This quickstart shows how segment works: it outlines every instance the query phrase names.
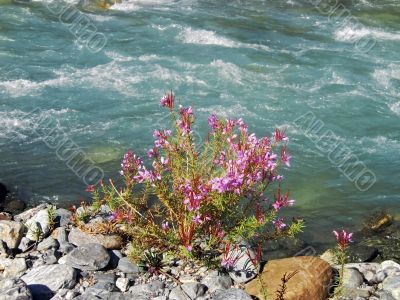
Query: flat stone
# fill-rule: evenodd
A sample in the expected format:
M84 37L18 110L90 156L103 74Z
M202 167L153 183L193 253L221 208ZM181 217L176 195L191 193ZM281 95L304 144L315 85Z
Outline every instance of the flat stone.
M207 290L207 286L206 286L203 284L197 282L195 283L186 283L181 285L182 290L193 300L204 295L205 294Z
M220 274L219 275L217 271L213 272L202 279L201 283L207 286L208 288L209 293L212 293L219 289L223 290L228 289L232 286L232 280L229 275L225 274Z
M325 300L328 294L328 290L332 279L332 268L327 262L317 257L307 256L300 256L283 259L268 261L260 275L260 280L254 280L247 284L245 289L248 294L261 298L263 297L263 291L266 290L269 298L274 299L276 296L276 291L281 289L282 278L285 274L289 274L293 272L298 272L286 283L287 289L285 295L285 300L298 300L300 299Z
M42 251L47 250L51 248L57 249L59 246L59 244L57 240L56 240L51 236L49 236L49 237L45 239L41 242L38 244L36 249L39 251Z
M107 266L109 262L110 257L106 249L102 245L98 244L86 244L76 248L66 255L64 259L66 264L78 269L82 270L86 270L90 271L99 270Z
M400 270L400 264L397 263L392 260L386 260L388 261L383 261L381 264L381 268L384 269L388 268L389 267L396 268Z
M25 283L25 282L20 279L14 278L10 279L4 279L0 281L0 300L28 300L32 299L32 297L31 293Z
M124 273L131 274L138 274L139 272L139 267L132 263L131 263L127 257L124 257L120 259L118 263L118 267L117 268Z
M230 249L228 253L228 257L234 261L233 267L228 270L230 277L237 283L244 283L249 281L257 275L259 271L259 264L254 265L252 261L256 256L254 252L250 247L248 243L244 242L240 242L237 246Z
M16 249L18 246L23 236L24 230L24 226L23 224L19 222L2 220L1 222L0 220L0 240L1 240L6 243L7 247L10 249Z
M32 294L35 299L50 299L56 291L62 288L66 288L69 289L74 287L76 283L77 271L73 268L69 266L65 265L53 264L55 265L45 265L34 268L29 270L27 274L23 275L21 278L27 285Z
M123 244L122 238L118 235L113 235L93 234L89 234L82 231L77 228L73 228L68 236L69 242L77 246L80 246L91 243L95 243L103 245L107 249L121 249Z
M252 300L251 296L244 291L243 290L234 288L229 288L231 289L223 290L217 290L214 295L212 299L215 300ZM305 298L304 299L310 300L312 299Z
M190 298L179 286L174 288L173 288L170 293L168 298L171 300L190 300ZM226 300L228 300L227 298Z
M14 220L20 222L24 223L26 222L34 216L40 211L44 209L47 209L48 205L46 204L40 204L40 205L25 211L15 216L14 215Z
M146 284L138 284L140 285L136 285L132 286L129 290L129 293L131 293L133 298L136 299L136 297L140 296L147 297L152 297L157 295L151 289L150 285Z
M390 292L395 299L400 299L400 276L388 276L383 282L383 289Z
M3 259L0 259L0 270L3 270L2 278L11 278L16 277L20 275L27 270L27 267L25 258L18 258L12 259L7 258Z

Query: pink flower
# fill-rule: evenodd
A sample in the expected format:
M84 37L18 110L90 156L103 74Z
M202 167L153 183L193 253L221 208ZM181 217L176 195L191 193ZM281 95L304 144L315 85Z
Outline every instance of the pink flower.
M196 215L192 217L192 221L197 224L199 224L203 223L203 222L200 215Z
M346 232L345 230L339 231L334 230L333 232L335 236L337 241L340 248L344 249L348 246L350 242L354 242L352 240L353 233Z
M281 217L282 218L278 218L277 220L272 221L272 222L276 229L277 230L279 231L286 227L286 225L283 221L285 220Z
M189 246L186 246L186 250L189 252L191 252L193 249L191 245L187 245Z
M164 231L165 229L165 231L169 229L170 227L169 228L169 223L170 222L166 221L164 222L163 222L161 226Z
M289 194L287 191L282 197L280 187L277 192L277 193L274 194L274 201L273 205L272 205L276 212L277 211L278 211L283 207L293 206L295 202L295 200L289 200L288 198Z
M94 191L95 187L95 185L88 185L86 189L86 192L92 193Z
M183 131L183 135L186 134L190 134L191 132L191 124L193 123L194 119L194 115L191 107L183 108L185 107L180 106L179 111L180 116L180 120L177 120L177 123L182 130Z
M136 154L131 151L133 150L128 150L128 152L124 155L123 160L121 164L121 168L120 173L122 175L131 175L135 174L137 170L141 167L142 163L141 159Z
M288 137L286 137L285 132L285 130L282 130L282 131L278 129L276 129L274 133L274 139L276 143L282 141L288 142L286 141L288 141Z
M290 167L290 162L291 156L286 153L286 148L282 148L281 151L281 160L286 166Z
M162 97L160 101L160 105L164 107L168 107L171 110L173 110L174 104L174 94L173 96L172 92L170 92L168 93Z

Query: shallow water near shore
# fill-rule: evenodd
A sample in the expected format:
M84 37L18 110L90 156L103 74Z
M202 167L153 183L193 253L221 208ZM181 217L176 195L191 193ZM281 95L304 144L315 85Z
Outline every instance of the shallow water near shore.
M184 0L180 1L130 1L112 6L108 11L94 10L86 4L77 6L78 12L86 16L106 40L105 47L94 54L84 41L79 41L70 30L71 22L62 21L46 6L52 1L33 1L27 4L0 1L0 181L20 190L21 196L34 202L45 199L67 206L87 196L82 178L76 175L58 155L55 149L45 144L37 132L46 132L37 120L50 119L57 131L84 152L94 165L102 169L107 177L117 176L121 157L129 147L143 156L152 143L152 131L158 127L165 127L168 120L158 101L165 92L172 89L185 105L192 105L197 113L196 136L205 136L207 115L214 112L226 117L243 117L258 136L271 133L275 127L286 128L293 160L291 169L286 171L286 186L298 204L291 213L304 217L308 221L305 236L315 247L332 241L331 230L342 227L355 229L363 218L374 210L386 209L395 214L400 212L400 187L398 182L400 167L400 56L400 3L396 1L342 1L343 8L330 16L312 5L313 1L235 1L229 2ZM376 177L376 182L366 191L362 191L314 145L319 136L308 135L294 122L309 111L324 124L322 132L331 130L340 140ZM358 51L357 41L375 40L374 47L368 51ZM345 23L340 13L345 11L353 17Z

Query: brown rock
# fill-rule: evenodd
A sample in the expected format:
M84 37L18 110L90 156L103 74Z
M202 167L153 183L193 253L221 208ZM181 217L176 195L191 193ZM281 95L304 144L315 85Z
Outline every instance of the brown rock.
M1 240L6 243L8 248L11 249L16 249L18 246L20 242L23 235L24 229L24 225L21 223L13 221L2 220L1 222L0 220L0 240Z
M77 228L73 228L69 234L68 237L69 242L77 246L82 246L86 244L94 243L95 244L99 244L103 245L107 249L121 249L123 241L121 237L117 235L112 234L108 235L98 234L92 234L86 233Z
M247 284L245 289L247 293L260 299L265 299L263 295L263 289L267 294L269 299L275 299L277 291L281 290L282 281L282 277L286 274L296 271L298 272L286 283L286 291L284 295L284 300L322 300L327 298L328 292L332 278L332 270L330 265L325 261L317 257L305 256L294 257L269 261L265 266L263 271L260 275L265 289L261 288L260 278L256 278Z

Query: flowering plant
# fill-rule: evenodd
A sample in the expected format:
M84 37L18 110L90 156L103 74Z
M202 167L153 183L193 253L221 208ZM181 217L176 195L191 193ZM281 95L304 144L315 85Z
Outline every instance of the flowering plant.
M145 250L151 248L161 252L172 251L175 255L197 257L206 250L217 253L223 253L227 246L241 239L252 240L269 240L285 235L293 235L302 230L302 221L295 221L289 226L283 218L277 215L282 208L294 205L288 194L281 191L281 184L284 178L279 172L280 167L285 166L289 167L291 158L286 147L288 140L284 132L277 129L271 138L267 137L257 138L255 134L249 134L247 124L241 119L222 119L213 114L208 119L210 130L206 142L200 147L196 147L192 128L195 121L195 116L191 107L176 106L172 92L167 94L161 99L160 104L168 109L174 126L173 130L155 130L153 135L155 140L154 145L147 153L148 158L152 160L151 166L145 165L141 158L130 150L124 155L120 172L122 179L120 183L110 180L109 184L102 184L91 191L96 204L108 204L114 213L110 221L123 223L126 232L133 240L131 257L135 260L140 260ZM267 188L275 184L277 185L272 201L265 195Z
M338 289L337 289L335 294L340 295L342 291L343 280L344 276L344 271L346 259L347 250L349 246L350 243L353 242L352 239L353 233L348 232L344 230L338 231L340 230L334 230L333 233L335 235L337 243L337 254L340 264L341 262L341 267L339 277Z

